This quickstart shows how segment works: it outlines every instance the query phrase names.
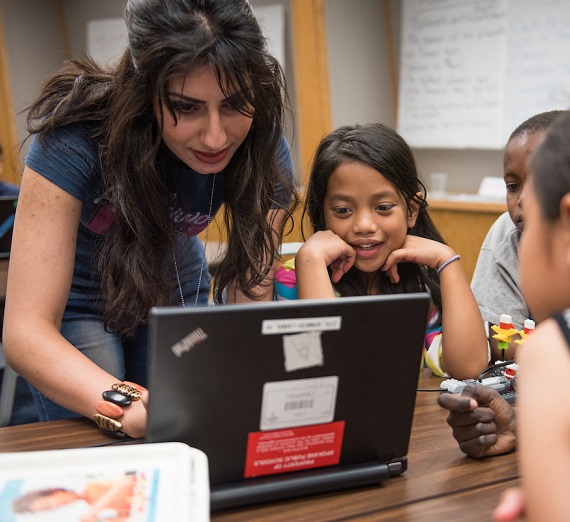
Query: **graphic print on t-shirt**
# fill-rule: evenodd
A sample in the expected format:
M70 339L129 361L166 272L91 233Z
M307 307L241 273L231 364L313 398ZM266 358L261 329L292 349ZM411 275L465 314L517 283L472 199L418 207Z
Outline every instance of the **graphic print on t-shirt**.
M187 236L193 236L197 235L207 227L209 218L208 213L200 212L199 210L186 212L180 208L174 208L171 203L170 208L170 213L174 228L180 233ZM112 206L106 198L101 197L94 200L96 207L95 212L86 224L87 228L92 232L98 235L106 235L109 231L114 221L114 214ZM212 208L212 219L217 209ZM175 198L173 196L173 203Z

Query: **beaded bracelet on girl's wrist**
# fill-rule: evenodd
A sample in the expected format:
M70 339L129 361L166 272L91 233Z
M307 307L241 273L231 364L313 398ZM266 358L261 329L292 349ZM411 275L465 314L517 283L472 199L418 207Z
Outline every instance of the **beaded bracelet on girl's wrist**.
M94 415L94 420L98 427L106 434L116 438L125 438L129 436L121 431L123 425L118 419L124 415L124 408L130 406L132 402L140 400L142 391L146 391L144 388L134 383L119 382L112 385L112 389L101 393L104 400L96 402L95 407L98 413Z
M438 269L437 267L437 273L440 274L443 269L454 261L462 259L460 255L455 255L440 265Z

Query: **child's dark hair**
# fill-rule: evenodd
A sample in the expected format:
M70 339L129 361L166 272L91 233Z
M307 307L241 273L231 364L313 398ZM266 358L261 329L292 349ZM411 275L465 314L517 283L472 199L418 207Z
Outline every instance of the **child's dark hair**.
M570 112L563 110L553 110L533 115L523 122L512 132L508 140L509 142L513 139L522 135L545 131L558 116Z
M531 159L532 182L541 210L541 214L547 221L552 222L560 218L560 201L565 194L570 193L570 112L560 116L547 131L545 137L534 153Z
M342 126L328 135L321 141L314 158L306 197L304 214L308 214L313 231L325 230L324 203L329 179L334 170L343 164L360 163L376 170L396 187L406 203L409 213L413 211L412 205L419 207L418 216L414 227L408 230L408 234L414 235L445 243L427 212L426 188L419 179L413 152L403 138L393 130L379 122L362 125ZM409 293L429 289L435 305L441 308L441 296L437 272L414 263L402 263L397 266L401 282L392 284L384 272L380 271L375 276L380 279L380 293ZM368 287L359 269L353 268L335 285L341 296L368 294Z

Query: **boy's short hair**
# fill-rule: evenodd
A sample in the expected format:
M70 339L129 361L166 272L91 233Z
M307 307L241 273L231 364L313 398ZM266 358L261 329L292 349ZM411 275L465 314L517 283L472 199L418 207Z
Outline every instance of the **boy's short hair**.
M567 110L553 110L551 111L543 112L532 116L520 124L511 134L508 141L510 141L514 138L524 134L534 134L534 133L546 130L557 117L568 112Z

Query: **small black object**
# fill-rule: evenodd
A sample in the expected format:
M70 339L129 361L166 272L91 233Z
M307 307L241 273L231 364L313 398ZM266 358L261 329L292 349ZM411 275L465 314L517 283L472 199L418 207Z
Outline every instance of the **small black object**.
M126 396L119 392L112 390L108 390L104 392L103 391L102 396L104 400L114 403L120 406L125 407L131 405L132 401Z

